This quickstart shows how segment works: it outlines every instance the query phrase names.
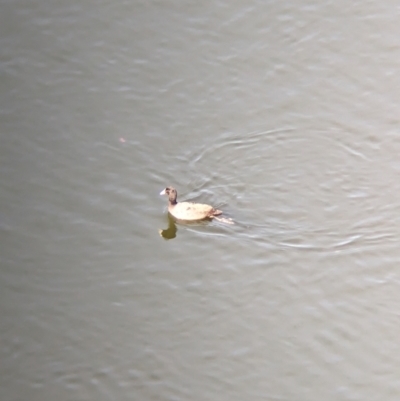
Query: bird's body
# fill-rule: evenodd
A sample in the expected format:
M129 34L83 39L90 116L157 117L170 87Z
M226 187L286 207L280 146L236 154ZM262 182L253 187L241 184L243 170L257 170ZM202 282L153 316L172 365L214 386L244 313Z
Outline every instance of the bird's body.
M202 220L206 218L211 218L218 215L222 214L222 211L215 209L211 206L206 204L202 204L189 202L180 202L175 204L169 204L168 209L169 213L174 217L179 220L183 220L192 221Z
M222 214L221 210L216 209L210 205L190 202L177 202L177 191L171 187L167 187L159 194L162 195L167 194L169 199L168 204L168 211L175 219L183 221L198 221L206 219L211 219Z

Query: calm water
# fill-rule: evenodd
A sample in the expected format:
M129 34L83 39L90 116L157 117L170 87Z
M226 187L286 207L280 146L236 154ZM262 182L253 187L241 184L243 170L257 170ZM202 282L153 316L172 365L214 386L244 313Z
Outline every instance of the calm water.
M248 2L181 3L172 1L156 2L96 2L1 2L0 46L1 68L0 124L2 143L0 150L0 287L0 395L2 400L340 400L398 400L400 396L400 245L400 130L399 111L400 9L397 2ZM216 222L177 226L167 218L166 199L157 195L169 183L177 187L180 200L194 200L213 204L235 220L235 226Z

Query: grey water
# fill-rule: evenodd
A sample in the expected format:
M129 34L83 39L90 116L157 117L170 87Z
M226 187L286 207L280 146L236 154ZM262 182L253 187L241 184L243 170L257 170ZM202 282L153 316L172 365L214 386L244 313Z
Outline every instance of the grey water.
M398 400L400 395L400 246L400 127L399 112L400 8L396 2L267 1L165 2L37 2L3 1L0 6L0 134L0 400L363 400ZM167 184L177 187L180 199L213 204L236 222L233 226L216 221L177 225L168 215L166 199L157 195Z

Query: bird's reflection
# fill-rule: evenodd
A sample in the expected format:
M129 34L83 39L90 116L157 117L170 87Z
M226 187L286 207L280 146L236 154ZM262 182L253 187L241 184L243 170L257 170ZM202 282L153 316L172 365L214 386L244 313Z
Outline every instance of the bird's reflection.
M175 222L173 218L169 215L168 216L168 228L166 229L159 229L159 232L160 236L167 240L172 239L176 237L177 229L176 223Z
M169 213L168 215L168 228L166 229L159 229L159 232L160 236L167 240L175 238L178 230L177 225L182 225L190 227L196 227L198 228L207 226L210 222L209 218L204 220L198 221L185 221L175 220Z

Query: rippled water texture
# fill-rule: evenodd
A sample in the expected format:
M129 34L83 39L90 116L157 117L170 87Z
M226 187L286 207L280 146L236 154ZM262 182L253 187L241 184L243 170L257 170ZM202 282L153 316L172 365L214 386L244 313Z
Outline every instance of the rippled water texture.
M1 68L0 126L3 144L0 148L0 314L0 400L261 400L399 400L399 306L400 156L398 61L400 57L399 6L394 2L210 2L206 3L140 2L83 4L15 1L1 4L0 44ZM168 217L166 198L158 195L167 184L178 188L179 199L212 204L234 220L234 225L216 221L181 224Z

